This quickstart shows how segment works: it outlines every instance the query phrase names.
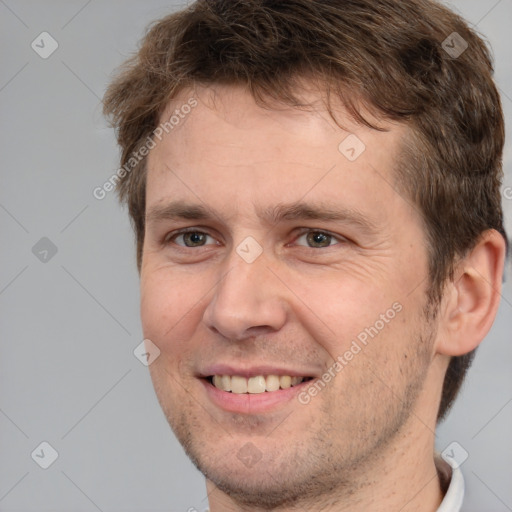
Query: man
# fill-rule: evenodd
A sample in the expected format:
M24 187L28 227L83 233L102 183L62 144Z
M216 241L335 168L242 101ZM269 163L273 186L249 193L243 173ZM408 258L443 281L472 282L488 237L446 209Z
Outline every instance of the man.
M462 475L434 452L435 428L453 402L475 350L490 329L498 307L507 245L500 199L503 117L487 48L463 20L443 6L427 0L236 1L200 1L157 22L147 34L138 54L128 61L105 95L105 112L115 125L122 153L118 188L121 200L127 203L136 234L141 286L141 317L148 352L157 356L149 367L157 396L172 429L195 465L206 477L211 511L460 511L464 486Z

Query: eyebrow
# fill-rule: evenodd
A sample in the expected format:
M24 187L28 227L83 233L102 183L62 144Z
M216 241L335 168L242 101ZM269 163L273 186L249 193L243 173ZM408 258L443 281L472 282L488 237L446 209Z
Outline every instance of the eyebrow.
M177 220L181 219L192 220L208 220L212 218L217 217L212 210L202 205L191 204L181 201L174 201L164 205L158 205L148 208L146 215L146 223L155 223L167 220Z
M357 210L323 204L309 204L302 201L288 204L279 204L275 206L257 210L258 217L265 220L269 224L273 225L285 221L308 220L335 221L350 224L369 234L375 234L381 230L375 221ZM199 220L204 221L221 218L222 217L204 205L188 203L183 201L173 201L164 205L158 205L148 208L146 216L146 223L156 223L167 220Z

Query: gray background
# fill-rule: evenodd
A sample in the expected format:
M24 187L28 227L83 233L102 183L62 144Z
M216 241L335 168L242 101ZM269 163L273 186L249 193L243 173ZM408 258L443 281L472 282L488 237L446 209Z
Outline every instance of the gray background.
M0 42L1 46L0 99L1 161L0 222L2 238L0 268L1 353L0 362L0 511L186 511L192 506L201 512L207 505L204 481L177 444L155 398L147 370L132 354L142 339L138 308L138 284L132 236L126 212L119 207L113 192L100 202L91 195L117 168L117 151L113 134L101 117L100 101L112 70L134 51L147 23L172 11L178 4L164 0L54 1L0 0ZM438 431L437 446L440 451L455 440L470 454L462 467L467 482L466 511L512 511L512 384L511 367L512 287L506 283L497 321L481 348L463 392L451 415ZM512 124L512 0L459 0L451 3L490 40L496 59L497 76L509 128ZM48 59L42 59L31 47L31 43L42 31L48 31L60 46ZM43 440L49 442L60 455L45 471L30 456ZM41 261L31 250L42 237L48 237L58 250ZM509 137L505 155L506 186L512 187L512 145ZM508 230L512 234L512 198L504 200Z

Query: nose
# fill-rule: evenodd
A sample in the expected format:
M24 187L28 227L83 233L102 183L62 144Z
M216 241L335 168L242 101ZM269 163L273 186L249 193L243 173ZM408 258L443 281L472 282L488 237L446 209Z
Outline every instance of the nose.
M269 268L267 259L262 255L253 262L247 263L235 253L230 259L228 269L215 288L211 299L203 314L203 321L209 329L232 341L240 341L254 336L268 334L277 331L282 328L286 321L287 311L284 286Z

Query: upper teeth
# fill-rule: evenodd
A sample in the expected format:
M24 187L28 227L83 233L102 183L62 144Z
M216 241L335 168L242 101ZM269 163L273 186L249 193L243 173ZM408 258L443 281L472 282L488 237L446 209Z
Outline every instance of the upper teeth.
M267 391L275 391L279 389L286 389L301 383L305 377L277 376L278 375L258 376L247 378L242 376L216 375L213 378L213 385L217 388L222 390L239 394L248 393L261 393Z

